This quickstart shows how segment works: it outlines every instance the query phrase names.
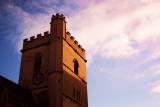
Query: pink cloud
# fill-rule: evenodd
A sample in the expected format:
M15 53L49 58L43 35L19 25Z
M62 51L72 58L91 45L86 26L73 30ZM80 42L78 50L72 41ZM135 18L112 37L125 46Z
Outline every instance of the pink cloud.
M141 56L143 51L148 49L148 56L152 56L152 53L156 53L160 48L160 47L156 46L160 41L160 20L159 22L160 16L160 2L157 0L132 0L134 1L127 0L123 0L119 1L115 0L104 0L98 1L96 0L83 2L85 1L79 0L77 1L73 0L73 2L80 7L80 10L76 11L72 14L67 17L67 27L69 31L71 31L72 35L76 37L76 38L82 45L86 50L87 48L88 57L92 59L94 55L99 55L105 58L128 58L133 57L138 55ZM51 15L56 12L53 9L49 8L47 14L42 13L34 15L35 14L30 14L22 10L21 8L10 5L9 7L10 11L16 11L15 16L20 17L22 19L20 23L19 28L22 32L19 37L19 41L22 41L23 38L29 37L38 33L43 33L43 31L49 30L49 23ZM70 3L66 2L64 4L64 12L70 11ZM17 42L18 48L19 50L22 46L22 42Z
M160 81L155 81L152 85L151 90L152 95L153 94L160 95Z
M109 1L103 1L97 4L98 3L93 3L89 4L87 8L78 12L73 16L72 15L69 19L70 30L72 30L73 34L77 36L78 40L80 40L80 42L84 44L85 48L92 52L91 53L100 54L105 57L110 58L127 57L131 57L138 54L142 54L140 52L145 49L149 46L152 45L153 49L148 51L154 51L154 45L155 43L160 41L160 32L159 30L160 26L159 22L160 17L159 12L160 14L159 6L160 8L160 4L157 0L153 1L148 1L144 0L140 1L135 0L135 1L122 0L121 2L117 2L116 0L111 0ZM146 41L151 41L151 39L153 43L149 43ZM135 48L134 45L138 45Z

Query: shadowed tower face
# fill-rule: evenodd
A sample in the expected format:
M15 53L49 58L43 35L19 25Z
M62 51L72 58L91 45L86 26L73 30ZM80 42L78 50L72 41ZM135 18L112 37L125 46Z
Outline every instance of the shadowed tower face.
M70 33L66 31L66 24L65 17L62 15L57 14L52 16L50 26L50 33L45 31L43 35L39 34L35 37L30 37L30 40L24 38L22 53L21 65L19 81L19 85L28 89L31 90L33 96L37 104L41 107L88 107L87 94L86 70L86 66L85 51L78 43Z

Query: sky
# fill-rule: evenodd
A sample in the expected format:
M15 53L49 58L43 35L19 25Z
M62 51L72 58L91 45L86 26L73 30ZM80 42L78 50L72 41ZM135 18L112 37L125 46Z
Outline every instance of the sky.
M88 99L89 107L160 107L160 31L160 0L1 0L0 3L0 51L0 75L5 77L17 83L18 81L20 65L22 43L23 39L49 30L50 19L53 14L62 13L66 16L67 25L67 29L79 42L86 50L87 58L87 70L88 92Z

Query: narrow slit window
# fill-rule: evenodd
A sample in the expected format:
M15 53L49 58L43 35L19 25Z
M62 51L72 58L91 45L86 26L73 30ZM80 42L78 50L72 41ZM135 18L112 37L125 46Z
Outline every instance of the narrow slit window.
M74 73L78 75L78 71L79 65L77 59L75 59L73 60L74 66Z
M35 72L39 72L42 66L42 57L41 56L37 56L35 59L34 64L34 70Z
M74 87L73 89L73 98L77 97L76 96L76 91Z
M78 91L78 101L80 101L80 91Z

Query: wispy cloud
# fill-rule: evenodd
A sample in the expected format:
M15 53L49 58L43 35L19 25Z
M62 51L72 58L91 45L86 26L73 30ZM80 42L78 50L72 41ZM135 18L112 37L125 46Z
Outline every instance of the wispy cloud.
M153 83L151 89L151 93L153 94L160 95L160 81L157 81Z
M117 79L118 83L128 82L128 84L136 82L136 85L132 85L131 89L133 89L137 86L138 87L143 85L143 87L151 81L151 85L147 89L156 95L160 93L160 83L158 77L160 73L159 58L160 60L160 44L159 46L160 38L160 0L120 0L122 1L114 0L86 0L84 3L84 0L71 0L69 3L68 0L63 0L63 2L49 0L46 2L31 2L32 7L36 8L39 10L43 9L43 12L38 12L34 13L26 11L25 9L17 5L11 4L7 4L6 9L12 14L13 18L17 18L18 28L20 35L16 37L15 43L17 46L18 53L22 46L22 40L29 37L45 31L49 30L49 26L51 15L57 12L64 13L67 19L67 28L71 33L87 51L87 57L93 65L91 68L95 68L92 70L98 71L96 75L101 76L108 78L110 77L112 82ZM102 65L102 63L106 63L102 66L97 67L97 64ZM101 62L97 63L96 58L101 60ZM115 64L117 60L121 63ZM103 81L100 83L104 85ZM141 94L146 94L142 92Z
M82 1L75 1L73 0L78 8L76 11L72 10L71 14L67 14L67 28L72 34L87 51L88 59L89 57L89 62L93 61L95 56L100 56L104 58L108 59L129 58L127 59L133 58L137 56L140 57L144 57L144 59L140 60L143 64L150 61L157 60L160 56L160 47L157 45L160 41L160 30L159 32L160 24L159 20L160 18L160 12L159 8L160 4L157 0L144 0L136 1L138 0L133 1L123 0L117 3L117 0L104 1L106 0L98 1L94 1L85 3ZM8 5L7 8L12 14L14 18L19 18L19 22L18 29L21 33L16 40L17 48L19 52L22 46L22 40L29 37L45 31L49 30L49 26L50 20L51 15L57 12L57 10L65 13L70 12L71 8L69 8L74 4L64 1L62 8L54 7L47 8L48 12L32 14L26 11L22 8L18 6L11 4ZM48 6L50 3L44 2L46 3L39 3L33 2L32 4L36 8ZM130 77L135 74L134 78L143 78L145 74L138 73L132 74L127 73L126 77ZM58 4L58 2L54 1L53 5L54 3ZM75 8L74 5L72 8Z
M138 55L145 50L148 49L148 51L152 51L156 50L154 45L160 41L160 33L159 29L160 25L159 23L160 13L159 9L160 3L156 1L144 1L146 0L140 1L134 1L122 0L122 1L115 4L116 0L112 0L110 1L103 1L98 4L93 4L89 5L85 10L80 11L70 18L70 24L72 31L76 35L80 35L76 37L84 44L84 46L92 53L99 54L104 57L108 58L131 57L138 54Z
M160 2L157 0L141 0L137 1L137 0L133 1L123 0L117 3L117 1L115 0L106 1L108 0L94 1L85 3L81 0L77 1L72 0L80 9L71 13L67 15L68 20L68 28L72 33L88 51L88 55L91 59L95 55L99 55L106 58L126 58L133 57L136 55L141 55L144 50L150 51L149 56L151 52L156 53L155 48L155 44L159 43L160 39L160 30L159 32L160 24L160 9L159 11ZM9 7L10 11L16 11L16 13L12 13L16 16L21 18L19 28L22 33L19 37L21 42L23 38L29 37L37 33L41 33L44 31L49 30L49 23L51 15L56 12L57 7L51 8L47 8L47 13L30 14L20 8L16 6L10 5ZM65 13L70 12L70 6L73 4L64 0L63 8L57 10ZM37 3L33 2L32 4L36 6L36 7L40 6L45 3ZM18 41L18 49L21 47L22 43ZM49 6L50 2L49 1L44 4ZM156 51L160 49L160 47L156 47ZM58 3L58 2L55 1L51 4ZM72 6L73 9L77 7Z

